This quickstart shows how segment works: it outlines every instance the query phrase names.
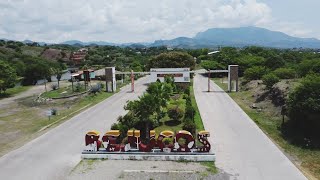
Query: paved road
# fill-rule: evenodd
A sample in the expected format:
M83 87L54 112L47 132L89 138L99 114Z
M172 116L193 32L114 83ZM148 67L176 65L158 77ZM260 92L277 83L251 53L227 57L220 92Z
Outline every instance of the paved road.
M15 179L19 180L24 179L31 180L46 179L65 179L70 172L80 161L81 152L84 147L84 142L85 132L92 129L99 130L102 134L109 129L112 123L116 122L117 116L126 114L123 108L127 100L135 99L144 92L146 88L143 84L146 78L142 78L135 83L135 93L130 93L130 86L123 87L121 91L95 106L83 112L41 136L28 143L22 147L5 155L0 158L0 179L4 179L8 180Z
M214 92L204 92L208 90L207 80L208 79L200 75L196 75L194 81L195 96L205 128L211 132L210 142L213 142L213 147L216 153L216 163L217 167L232 175L234 179L259 180L287 180L306 179L303 175L292 163L257 126L227 94L223 92L224 91L211 81L211 88Z

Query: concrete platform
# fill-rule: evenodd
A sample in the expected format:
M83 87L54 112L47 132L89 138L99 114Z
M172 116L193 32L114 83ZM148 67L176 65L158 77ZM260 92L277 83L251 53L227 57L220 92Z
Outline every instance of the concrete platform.
M83 152L81 157L83 158L81 159L100 159L121 160L134 160L155 161L195 161L193 162L202 161L215 161L215 154L213 153L181 153L183 152L166 153L160 152L162 153L156 153L134 152L103 152L97 151L99 152Z

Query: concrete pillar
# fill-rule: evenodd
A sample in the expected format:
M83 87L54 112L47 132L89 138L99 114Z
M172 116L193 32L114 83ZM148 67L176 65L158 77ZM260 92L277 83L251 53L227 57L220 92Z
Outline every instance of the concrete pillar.
M231 92L232 90L232 81L235 81L236 85L235 83L235 91L238 92L238 86L239 88L238 83L238 65L229 65L228 68L228 91Z

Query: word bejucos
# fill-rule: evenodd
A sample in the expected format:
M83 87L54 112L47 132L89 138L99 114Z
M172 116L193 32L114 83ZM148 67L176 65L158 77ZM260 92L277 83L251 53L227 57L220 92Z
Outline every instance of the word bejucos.
M97 151L120 152L136 151L145 152L152 152L156 151L167 152L210 152L211 146L207 138L211 134L207 131L202 131L198 132L197 137L202 146L196 146L195 140L192 135L189 131L181 130L177 133L167 130L161 132L156 139L156 134L155 130L150 130L149 144L143 144L140 139L140 130L128 130L127 135L127 141L122 144L116 143L119 139L120 134L120 130L111 130L105 133L102 138L102 141L99 140L101 134L97 131L93 130L86 133L85 138L85 143L86 147L85 151ZM178 141L183 138L185 140Z

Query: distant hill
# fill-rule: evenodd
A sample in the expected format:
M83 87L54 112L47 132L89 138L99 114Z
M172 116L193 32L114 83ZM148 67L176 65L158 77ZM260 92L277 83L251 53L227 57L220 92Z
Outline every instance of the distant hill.
M215 28L209 29L203 32L198 33L193 39L199 42L200 41L206 42L206 44L214 45L241 46L254 45L270 47L285 48L303 47L308 48L320 48L320 40L313 38L301 38L293 37L281 32L267 30L269 29L254 27L242 27L238 28Z
M313 38L299 38L291 36L281 32L268 30L269 29L249 26L251 27L227 28L212 28L205 31L197 33L194 37L180 37L169 40L157 40L152 43L144 42L134 43L126 43L120 44L108 42L100 41L83 42L78 40L72 40L59 43L60 44L65 44L79 47L84 46L90 46L97 45L102 46L107 45L125 47L141 48L148 47L152 47L165 46L175 48L209 48L221 46L231 46L236 47L253 46L251 45L259 46L277 48L309 48L320 49L320 40ZM31 40L27 40L24 42L32 42ZM42 45L46 43L42 42L38 44Z
M113 46L112 45L116 46L120 44L106 42L102 41L96 41L88 42L84 42L76 40L70 40L68 41L67 41L59 43L60 44L74 45L78 46L82 46L97 45L102 46L109 45Z
M207 31L197 33L195 37L191 38L183 37L176 38L171 40L161 40L156 41L149 46L157 46L161 45L173 47L190 48L217 47L215 46L233 46L237 47L250 46L252 45L268 47L281 48L297 48L301 47L306 48L320 48L320 40L313 38L299 38L290 36L284 33L275 31L271 31L267 29L255 27L242 27L238 28L214 28L206 30Z

